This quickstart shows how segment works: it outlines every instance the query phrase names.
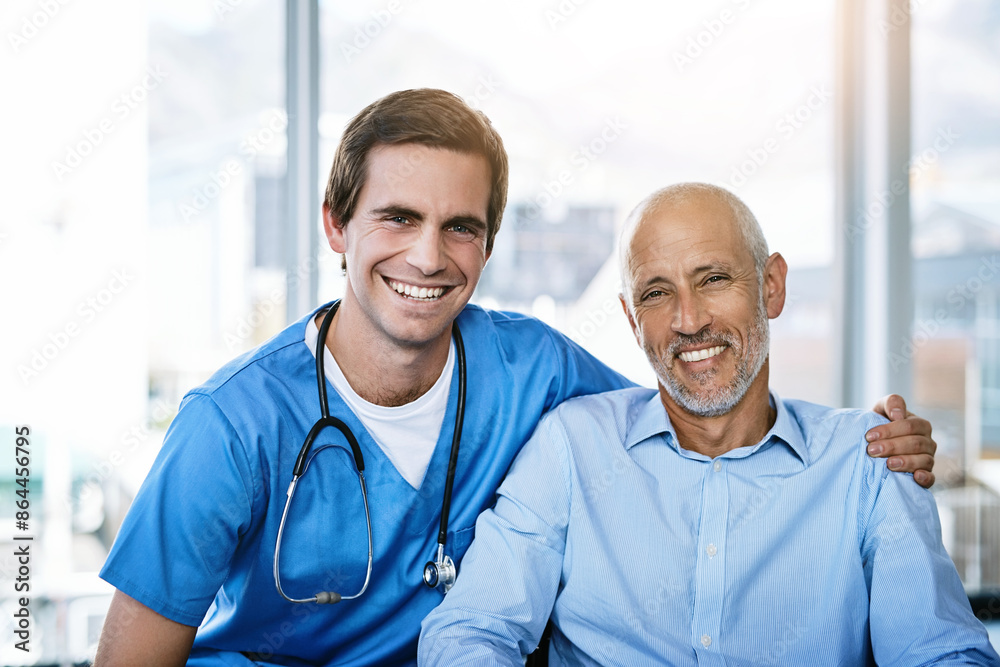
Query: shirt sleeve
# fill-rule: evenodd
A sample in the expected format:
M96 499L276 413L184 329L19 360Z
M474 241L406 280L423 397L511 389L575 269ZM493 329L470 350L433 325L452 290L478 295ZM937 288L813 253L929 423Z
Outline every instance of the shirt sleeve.
M187 397L169 429L162 448L128 512L100 576L118 589L165 617L186 625L199 625L227 575L236 545L250 523L253 479L245 452L236 432L213 400L207 395L193 394Z
M549 416L542 421L535 433L519 454L499 491L495 507L481 514L476 525L475 539L463 560L457 581L440 606L423 620L419 646L419 665L522 665L524 656L537 646L552 610L561 576L567 525L570 511L569 464L564 432L559 421Z
M882 461L866 460L869 486L875 493L863 540L862 554L869 591L871 641L875 659L878 665L916 665L947 664L1000 666L1000 658L991 646L985 629L974 615L955 567L943 546L938 511L932 494L913 482L911 475L890 473Z

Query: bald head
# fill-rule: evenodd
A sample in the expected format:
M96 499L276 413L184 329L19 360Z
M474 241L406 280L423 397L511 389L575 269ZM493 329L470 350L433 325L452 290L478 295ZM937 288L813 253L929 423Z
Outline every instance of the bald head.
M723 212L728 216L738 232L743 245L752 258L759 283L762 279L769 252L767 244L756 218L744 202L726 189L709 184L693 182L671 185L656 191L643 200L629 215L620 238L619 249L619 261L623 290L631 283L630 270L633 240L638 229L645 223L673 208L703 204Z

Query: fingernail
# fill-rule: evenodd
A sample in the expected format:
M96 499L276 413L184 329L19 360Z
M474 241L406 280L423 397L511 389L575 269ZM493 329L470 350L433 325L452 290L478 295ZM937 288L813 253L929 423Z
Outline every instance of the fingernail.
M904 415L902 410L897 408L890 411L891 420L895 420L902 419Z
M880 433L877 431L870 431L866 433L866 439L870 442L877 440L880 436Z
M922 471L917 471L914 475L914 479L918 482L922 482L926 481L926 475L927 474Z
M902 460L898 458L890 458L887 464L890 469L894 470L902 466Z
M883 446L878 444L868 445L867 451L870 456L876 456L880 455L883 451Z

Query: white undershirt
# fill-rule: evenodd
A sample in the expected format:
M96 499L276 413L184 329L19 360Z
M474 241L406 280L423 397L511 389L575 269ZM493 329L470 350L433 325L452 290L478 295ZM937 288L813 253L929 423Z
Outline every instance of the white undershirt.
M414 488L420 487L440 434L447 406L455 358L455 347L452 339L446 364L440 376L427 392L412 402L396 407L380 406L366 401L353 390L328 348L324 347L324 360L326 377L364 426L403 478ZM315 358L319 330L313 317L306 328L304 340Z

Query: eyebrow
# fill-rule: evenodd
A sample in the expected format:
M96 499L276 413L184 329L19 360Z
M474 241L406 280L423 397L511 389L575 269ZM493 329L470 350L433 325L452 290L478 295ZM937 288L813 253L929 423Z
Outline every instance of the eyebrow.
M720 271L732 273L734 269L731 265L725 262L713 262L708 264L697 267L692 271L691 275L697 275L710 272Z
M386 215L407 217L422 221L425 217L416 210L400 205L389 205L371 210L370 214L377 216L384 216Z

